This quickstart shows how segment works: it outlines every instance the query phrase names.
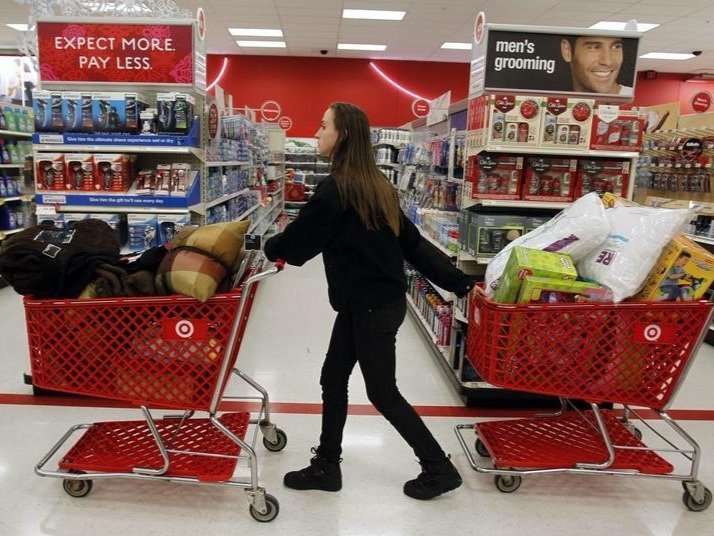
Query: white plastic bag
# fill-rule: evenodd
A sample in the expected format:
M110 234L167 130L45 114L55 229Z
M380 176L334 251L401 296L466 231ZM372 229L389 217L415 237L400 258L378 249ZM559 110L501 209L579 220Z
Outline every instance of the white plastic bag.
M613 293L614 301L618 302L637 293L659 257L664 246L681 231L685 223L691 219L693 213L686 209L673 210L640 206L630 206L618 205L606 211L611 230L605 242L576 264L580 277L594 281L611 289Z
M512 247L519 246L535 249L570 254L575 263L582 259L606 239L610 230L603 203L597 194L593 192L578 199L570 206L545 224L511 242L492 259L487 268L485 276L485 289L492 296L507 262Z

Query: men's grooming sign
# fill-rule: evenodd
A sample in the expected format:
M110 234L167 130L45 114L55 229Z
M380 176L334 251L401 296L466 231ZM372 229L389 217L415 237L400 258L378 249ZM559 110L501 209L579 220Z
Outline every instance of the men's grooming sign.
M521 27L528 31L521 31L520 27L489 25L487 33L485 76L485 92L526 92L568 94L620 100L632 99L636 75L636 60L640 34L633 32L601 32L585 29Z

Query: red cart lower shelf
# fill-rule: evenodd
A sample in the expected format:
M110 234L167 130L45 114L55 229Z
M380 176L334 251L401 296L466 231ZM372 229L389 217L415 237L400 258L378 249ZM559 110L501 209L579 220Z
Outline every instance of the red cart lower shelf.
M72 471L129 473L136 467L157 469L163 467L163 460L146 421L125 421L121 422L102 422L92 424L59 463L60 468ZM201 455L179 454L170 453L170 470L163 476L174 477L192 477L204 482L227 482L233 475L237 462L235 458L209 456L205 454L235 457L240 453L240 447L221 432L207 419L188 419L179 427L182 419L168 418L155 422L162 440L167 449L197 452ZM218 420L239 438L244 439L250 418L249 412L222 414Z
M476 424L477 433L492 455L495 467L519 469L546 469L573 468L579 463L602 463L609 457L592 412L588 411L582 415L576 412L569 412L559 416L487 422ZM615 461L607 470L635 470L645 474L670 474L674 469L671 464L651 450L624 450L615 448ZM621 446L646 448L610 410L602 413L607 430L614 445Z

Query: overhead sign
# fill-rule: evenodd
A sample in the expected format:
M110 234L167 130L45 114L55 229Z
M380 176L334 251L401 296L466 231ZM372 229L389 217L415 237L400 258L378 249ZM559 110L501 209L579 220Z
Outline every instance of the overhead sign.
M503 25L487 25L485 55L485 91L527 92L569 94L621 100L627 100L633 98L636 75L636 63L640 34L629 32L604 32L586 29L580 30L564 28L536 28L510 27Z
M712 103L712 97L710 93L706 91L702 91L697 93L692 97L691 104L693 111L697 113L703 113L707 112L710 108Z
M41 21L37 23L38 47L38 58L41 82L69 82L136 83L170 85L194 85L194 53L193 24L169 25L106 23L74 23Z

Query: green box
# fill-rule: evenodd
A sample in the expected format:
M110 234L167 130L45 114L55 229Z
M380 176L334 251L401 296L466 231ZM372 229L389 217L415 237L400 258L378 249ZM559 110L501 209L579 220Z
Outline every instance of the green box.
M512 249L494 296L495 301L501 303L516 303L524 278L529 276L544 277L552 279L569 280L577 279L577 271L570 255L560 253L548 252L517 246Z
M528 276L523 280L518 298L518 303L573 303L596 302L611 302L613 298L610 290L595 283L569 280L561 280L539 277Z

